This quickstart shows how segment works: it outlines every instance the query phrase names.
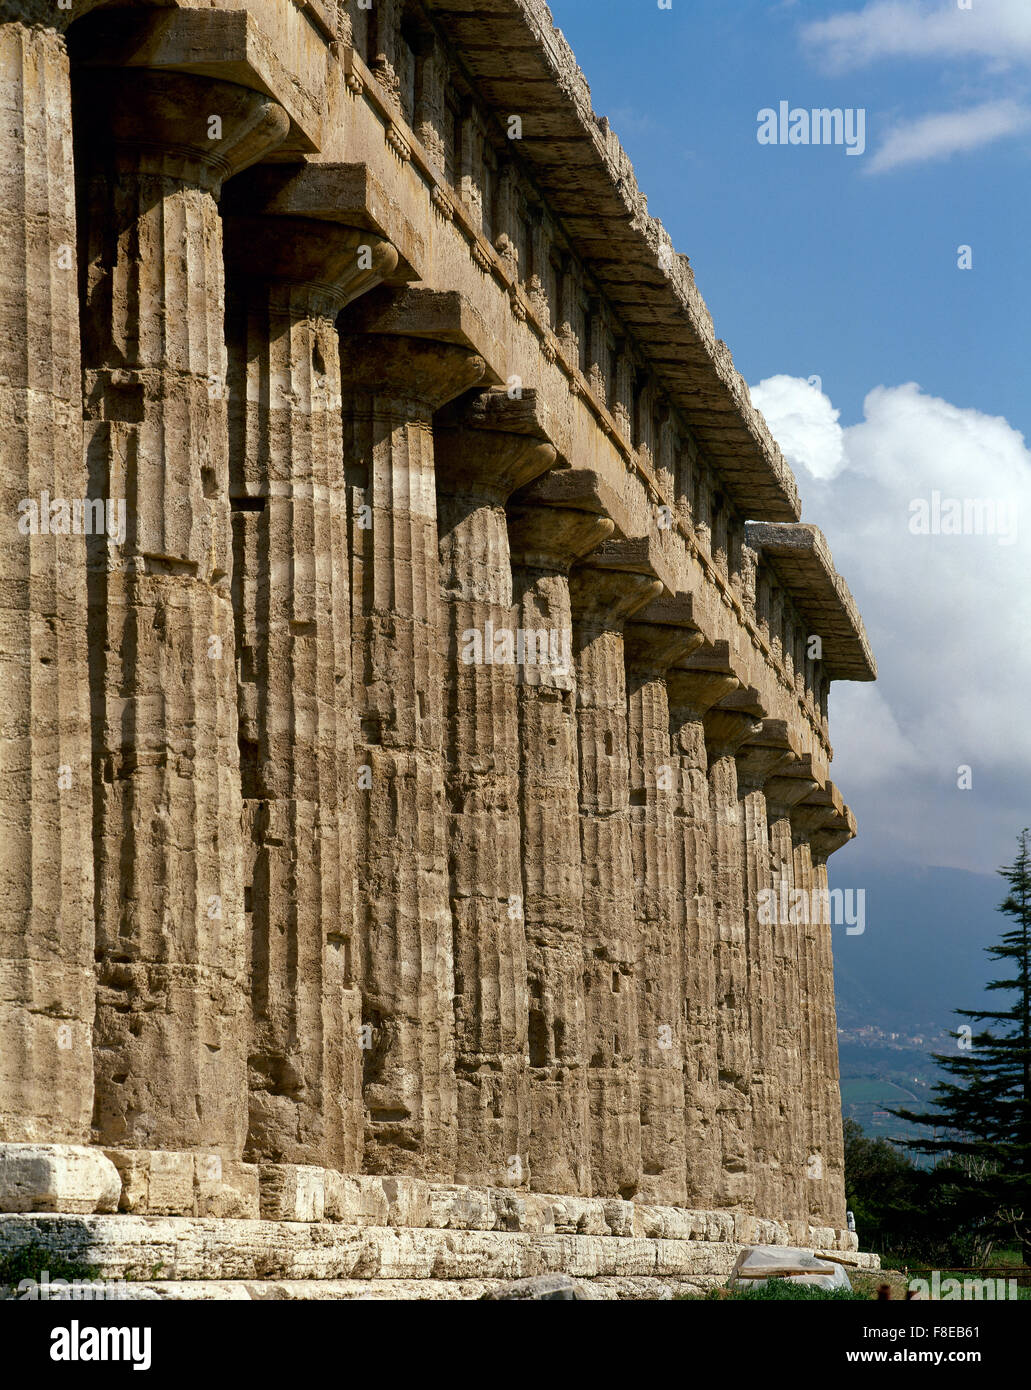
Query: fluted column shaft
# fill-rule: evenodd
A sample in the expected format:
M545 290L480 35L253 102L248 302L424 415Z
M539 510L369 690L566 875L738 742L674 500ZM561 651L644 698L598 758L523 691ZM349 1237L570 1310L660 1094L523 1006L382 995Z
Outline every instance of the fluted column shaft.
M641 1189L641 1104L638 1053L637 940L632 842L624 635L625 619L660 592L662 584L646 575L600 570L587 563L573 572L571 591L574 620L584 922L584 975L588 1101L593 1194L631 1198Z
M781 1171L781 1214L788 1221L808 1220L806 1123L803 1081L803 1022L801 1007L799 955L802 931L790 914L791 895L795 887L791 827L788 809L771 801L768 805L771 882L776 916L771 928L774 945L774 980L772 997L776 1023L776 1066L782 1082L778 1149ZM781 904L788 904L788 913L783 913Z
M86 539L69 524L67 507L87 497L88 481L81 448L81 393L70 87L65 42L51 29L4 22L0 27L0 366L0 415L4 421L2 491L4 534L0 556L0 965L0 1141L80 1142L87 1138L93 1104L92 1025L94 1011L90 737L86 639Z
M741 744L737 754L737 770L744 840L746 949L748 968L749 1023L752 1070L751 1094L755 1174L755 1211L761 1215L780 1218L784 1215L783 1120L783 1081L779 1067L776 986L775 920L770 901L773 885L773 874L766 794L766 785L776 786L774 774L795 759L786 722L765 719L759 734Z
M736 781L736 765L733 754L715 752L709 764L709 781L712 822L712 874L716 931L717 1059L719 1076L718 1113L720 1128L722 1169L717 1205L736 1208L750 1204L754 1191L754 1176L752 1171L751 1066L747 988L746 935L743 908L744 872L742 860L743 830Z
M745 902L744 824L737 779L736 748L750 732L747 717L715 707L706 717L710 801L713 831L712 848L714 907L716 928L717 1055L719 1075L718 1109L722 1162L718 1206L752 1209L755 1195L754 1150L751 1098L752 1071Z
M569 566L612 534L612 522L591 513L544 506L510 508L515 626L546 645L524 653L519 685L520 805L529 1005L529 1050L531 1085L530 1185L534 1190L561 1193L587 1192L591 1181L585 1034L583 881L580 850L575 673L573 669Z
M124 501L128 529L90 552L90 653L94 732L96 895L98 970L95 1131L102 1142L124 1147L203 1148L239 1157L246 1132L245 934L239 833L241 812L234 671L221 227L216 201L223 177L257 158L286 134L288 117L270 98L230 84L161 72L89 70L76 79L82 146L92 163L82 187L85 230L83 340L87 456L93 493ZM208 113L219 114L217 139Z
M536 431L531 394L512 402L503 390L483 393L438 416L435 433L442 589L447 630L446 779L455 981L454 997L457 1098L457 1181L516 1186L525 1182L530 1142L530 1084L527 1049L529 1011L520 852L518 703L511 564L505 502L511 493L546 470L555 462L555 449Z
M813 921L811 908L815 879L807 829L799 831L795 826L800 813L796 811L793 823L794 833L793 866L795 890L803 896L798 901L799 982L803 1001L802 1024L802 1087L804 1100L806 1157L806 1186L808 1217L812 1224L822 1224L826 1205L824 1188L827 1159L822 1111L824 1100L822 1077L824 1063L816 992L820 989L817 930Z
M671 665L702 642L695 628L666 627L636 620L627 625L627 675L632 844L638 941L637 997L641 1104L642 1197L656 1203L682 1204L686 1201L687 1161L684 1078L684 1000L682 924L677 908L675 820L676 794L672 760L669 706L665 676Z
M721 1135L718 1114L718 1014L716 984L716 927L713 892L712 825L703 716L712 703L737 687L736 678L672 669L667 676L675 786L673 867L678 921L681 929L684 1002L683 1080L684 1096L686 1199L689 1205L703 1209L715 1207L720 1189Z
M345 456L351 491L352 614L355 691L360 725L356 754L359 770L357 857L365 1023L370 1028L372 1046L364 1051L365 1165L367 1171L450 1178L454 1174L457 1142L454 1049L454 977L445 795L443 652L447 647L441 593L432 421L436 409L474 384L484 372L484 361L463 349L405 337L344 334L341 341L344 384Z
M846 1217L846 1204L844 1178L844 1148L837 1033L831 922L825 912L815 926L815 957L819 989L817 999L817 1026L819 1031L822 1092L820 1111L822 1128L821 1143L824 1160L824 1174L820 1212L824 1223L842 1230ZM845 838L825 847L821 842L825 837L818 831L811 844L814 884L820 901L826 904L828 889L827 857Z
M230 271L230 458L234 550L233 591L237 641L239 738L245 826L245 895L251 942L250 1095L247 1158L360 1170L363 1141L360 963L354 928L354 831L355 783L346 492L343 471L339 343L335 323L340 308L397 264L395 249L364 232L302 218L235 214L226 220Z
M751 1099L756 1213L776 1218L783 1214L780 1139L781 1079L777 1068L775 998L774 929L760 908L773 883L766 803L762 788L740 781L744 773L739 761L738 772L741 797L744 865L744 895L751 1065Z
M797 908L791 814L795 805L819 786L811 774L811 761L809 757L791 760L768 778L765 786L770 854L772 908L770 928L774 950L772 999L776 1030L774 1040L776 1068L781 1084L777 1147L781 1176L781 1212L784 1220L808 1226L808 1121L806 1116L803 999L801 976L804 930Z

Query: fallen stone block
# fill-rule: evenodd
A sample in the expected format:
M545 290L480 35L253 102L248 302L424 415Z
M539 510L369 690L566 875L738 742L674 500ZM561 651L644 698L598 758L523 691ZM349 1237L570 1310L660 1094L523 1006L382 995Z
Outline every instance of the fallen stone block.
M842 1265L830 1262L804 1249L774 1246L753 1246L742 1250L737 1258L729 1282L731 1287L754 1288L764 1286L770 1279L780 1279L830 1290L838 1288L852 1288Z

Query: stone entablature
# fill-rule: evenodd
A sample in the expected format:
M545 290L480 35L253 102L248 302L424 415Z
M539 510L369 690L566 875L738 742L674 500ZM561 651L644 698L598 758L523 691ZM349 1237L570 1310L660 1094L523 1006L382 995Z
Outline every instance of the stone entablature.
M3 979L0 1141L84 1145L118 1154L124 1213L143 1172L176 1175L175 1155L211 1156L252 1195L209 1184L190 1214L254 1217L256 1171L327 1171L694 1208L789 1224L793 1239L844 1223L829 925L764 925L756 909L763 888L826 886L826 859L856 828L829 777L829 682L876 677L862 621L817 529L799 524L796 485L711 324L685 258L674 256L544 6L535 0L350 6L249 0L239 4L0 5L11 118L4 130L2 406L11 434L3 488L14 518L21 498L120 498L128 524L119 536L13 532L4 543L3 661L13 680L5 718Z

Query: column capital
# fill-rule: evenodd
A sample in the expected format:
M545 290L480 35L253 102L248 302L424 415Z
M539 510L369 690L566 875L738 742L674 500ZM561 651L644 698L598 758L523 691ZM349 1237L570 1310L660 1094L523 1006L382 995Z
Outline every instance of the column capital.
M289 116L275 100L261 92L213 77L145 68L111 69L89 67L73 71L73 101L89 141L94 165L103 167L106 163L126 172L170 177L201 186L217 196L224 181L256 161L285 140L290 128Z
M853 812L846 805L842 818L813 833L810 839L811 852L815 863L825 863L830 856L856 836L857 832L857 823Z
M792 833L795 839L809 841L818 831L840 827L845 819L845 806L840 793L831 780L822 783L803 800L797 803L791 810Z
M348 307L340 321L342 381L344 392L373 397L389 397L421 408L429 416L491 375L481 348L489 337L480 318L459 293L408 287L398 290L382 286Z
M703 720L707 748L711 758L734 755L740 745L761 732L762 723L766 712L754 687L742 688L726 696L706 713Z
M253 211L269 216L300 217L359 228L391 243L398 254L398 267L390 276L390 283L402 288L405 283L420 279L426 258L425 240L365 164L333 162L283 164L278 162L256 165L231 181L221 205L242 213Z
M794 807L819 788L820 782L813 765L813 760L810 754L797 755L768 778L764 789L769 819L782 819L790 816Z
M766 784L775 772L790 764L795 759L796 755L786 720L766 719L759 732L745 741L736 752L739 794L744 795L757 791L765 791Z
M364 297L350 309L341 325L343 332L373 336L403 337L464 347L491 362L501 359L502 351L481 316L460 291L436 291L423 286L404 285L396 287L384 286ZM492 370L483 385L498 383L501 377Z
M434 422L437 488L439 492L503 506L511 494L554 467L558 455L548 434L549 414L543 398L535 389L526 389L514 399L504 387L494 387L458 397L439 412Z
M842 800L837 788L832 782L828 782L825 792L830 794L833 805L828 808L828 815L825 822L810 834L810 848L815 863L825 863L830 856L856 836L857 832L857 823L853 812Z
M439 407L467 390L483 377L487 367L482 357L463 346L400 336L345 333L340 336L342 392L373 398L387 397L404 403L406 410L415 405L428 420Z
M321 307L326 316L333 318L346 305L390 276L398 264L397 252L390 243L363 230L296 217L233 216L224 217L227 265L250 277L262 279L287 289L298 288Z
M661 677L676 663L702 646L705 639L697 624L693 594L665 592L657 597L628 624L625 630L627 663L629 669L639 675Z
M710 708L739 688L740 683L730 663L729 643L724 640L711 644L705 644L681 661L667 673L666 680L669 697L671 720L675 725L701 721Z
M572 565L613 534L615 528L612 520L594 513L567 508L540 506L519 506L509 509L509 537L513 564L527 568L567 573Z
M552 471L515 494L508 508L510 543L513 563L526 567L567 573L574 563L590 553L613 535L615 524L608 513L605 496L608 489L601 478L591 470L570 469Z
M344 306L392 276L399 266L398 252L388 239L369 229L350 196L352 166L330 165L290 167L284 179L282 170L269 166L254 168L230 182L220 202L226 237L226 261L243 274L303 288L322 302L327 316L334 316Z
M627 619L660 596L665 588L654 541L649 537L628 539L609 539L573 570L570 579L570 591L574 618L583 626L621 632Z

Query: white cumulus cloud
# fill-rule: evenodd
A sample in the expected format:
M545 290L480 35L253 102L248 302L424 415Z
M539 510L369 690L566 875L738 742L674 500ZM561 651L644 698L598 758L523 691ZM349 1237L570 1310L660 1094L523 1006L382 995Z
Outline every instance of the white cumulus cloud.
M915 384L874 388L865 399L863 421L843 429L829 400L803 379L775 376L759 384L752 393L796 471L808 518L819 523L862 612L881 671L876 687L836 684L831 695L831 732L836 748L833 776L861 820L861 851L883 858L988 871L1007 858L1014 833L1031 820L1031 723L1024 714L1026 689L1031 688L1031 564L1031 454L1022 435L1005 420L928 395ZM935 497L940 518L954 505L977 504L969 516L996 516L995 534L948 534L944 523L929 535L910 528L924 507L934 515ZM971 768L972 790L959 790L960 767Z
M776 422L775 433L782 450L795 466L801 466L815 478L833 478L844 464L843 433L838 423L840 414L816 382L784 375L777 375L765 380L751 390L752 401L770 423Z

